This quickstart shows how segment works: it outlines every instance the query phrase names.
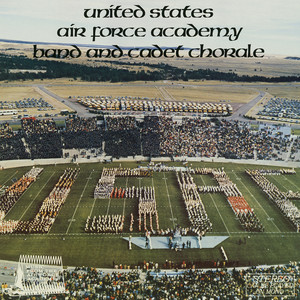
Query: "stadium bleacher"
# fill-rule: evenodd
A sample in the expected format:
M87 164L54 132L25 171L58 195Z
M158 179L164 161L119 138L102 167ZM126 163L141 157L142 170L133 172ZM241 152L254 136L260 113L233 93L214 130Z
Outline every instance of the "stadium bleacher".
M33 118L26 118L22 120L22 129L15 133L6 123L0 130L0 157L4 160L29 158L33 159L40 158L59 158L63 156L63 149L89 149L93 148L103 150L107 156L117 157L124 157L137 155L174 157L178 156L199 157L221 157L235 159L248 159L281 160L287 159L294 160L300 149L300 144L297 139L292 140L291 135L275 135L264 128L253 132L249 124L240 122L215 119L183 118L180 123L169 117L146 116L142 122L137 122L135 117L113 117L107 116L101 124L96 118L75 118L67 119L64 128L58 128L52 119L40 120Z

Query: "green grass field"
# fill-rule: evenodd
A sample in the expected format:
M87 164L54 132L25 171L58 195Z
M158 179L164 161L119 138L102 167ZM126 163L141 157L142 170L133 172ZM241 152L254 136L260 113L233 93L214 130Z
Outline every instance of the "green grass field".
M219 246L213 249L190 249L179 252L172 250L143 250L133 245L132 250L128 251L128 243L121 237L129 235L130 213L135 214L134 235L138 235L137 209L138 199L93 199L93 191L101 175L102 167L116 167L121 163L99 164L79 164L80 172L74 185L50 232L44 235L0 235L0 259L13 260L18 260L20 254L51 255L59 255L63 256L64 265L77 266L112 267L113 262L120 264L135 265L146 260L150 260L163 264L167 258L176 262L187 261L211 261L222 260ZM209 217L213 224L213 231L208 235L229 235L228 239L222 244L230 260L239 261L240 265L257 264L277 264L300 260L299 241L300 233L296 233L293 227L260 189L245 173L245 168L262 168L255 166L234 164L208 163L193 163L191 167L223 167L230 178L238 187L247 201L254 210L265 228L265 233L252 233L244 232L229 205L224 194L200 194ZM156 202L161 228L173 228L176 223L183 227L190 225L174 172L154 173L153 178L125 178L117 177L115 186L120 187L133 186L155 186ZM20 220L29 220L35 216L42 202L52 189L65 168L76 165L57 165L55 166L45 166L40 178L26 191L8 214L5 219ZM121 235L101 234L88 234L84 232L85 221L87 217L102 214L125 214L125 232ZM269 179L283 191L291 190L300 191L300 170L296 169L297 175L268 176ZM14 169L8 169L0 171L0 185L11 185L14 178L19 179L30 167ZM209 175L193 175L194 180L197 185L217 185L216 181ZM136 167L137 163L122 163L122 167ZM294 200L295 205L300 208L299 201ZM245 236L246 243L239 244L240 238L244 241ZM172 164L181 166L181 162Z

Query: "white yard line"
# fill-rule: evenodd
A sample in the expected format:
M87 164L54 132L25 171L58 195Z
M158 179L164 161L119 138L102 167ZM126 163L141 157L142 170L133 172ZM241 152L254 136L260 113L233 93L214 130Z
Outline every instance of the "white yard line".
M124 217L125 213L125 199L127 198L124 198L123 206L123 210L122 214ZM126 189L128 185L128 176L126 179Z
M170 197L168 190L167 181L166 183L167 179L165 176L165 173L163 179L164 179L167 193L167 195L169 203L171 214L173 225L173 226L175 229L175 225L173 212L171 204Z
M215 202L211 194L212 193L207 193L210 195L212 202L213 200L214 206L215 206L220 217L222 221L229 236L230 236L230 231L229 231L227 226L226 225L224 220ZM200 177L204 185L205 185L205 183L202 177L202 175L200 175Z
M300 188L296 185L286 177L284 175L280 175L285 177L282 177L291 184L297 188L298 191L299 189ZM278 183L280 182L276 179L275 178L276 176L275 175L272 177L276 183ZM289 191L288 190L283 184L282 187L285 191Z
M37 195L35 197L27 207L27 208L23 213L21 217L19 218L19 222L22 219L30 207L36 199L40 193L48 183L55 173L57 171L54 171L50 177L49 177L47 181L39 191Z
M93 210L95 206L95 203L97 199L95 198L93 202L93 204L89 215L91 218Z
M73 214L68 227L66 233L67 235L68 233L70 228L75 215L79 206L79 204L81 200L87 186L90 179L91 179L91 175L93 172L92 170L91 173L90 173L87 181L82 192L76 207Z
M95 206L95 204L97 199L95 198L93 202L93 204L89 215L91 218L93 210Z
M264 212L268 218L273 224L273 225L277 228L278 232L282 232L280 230L274 222L273 220L268 214L259 202L255 197L250 191L247 187L243 182L241 179L240 181L242 184L244 186L251 196ZM234 171L232 173L234 174L237 179L238 177Z
M287 176L289 175L286 175L284 176L285 180L286 180L291 184L297 188L298 191L300 187L295 184L286 177Z
M110 208L111 202L111 198L110 196L109 201L107 208L106 216L107 216Z
M4 185L11 179L12 179L15 174L19 172L17 171L15 171L15 173L5 181L2 185Z

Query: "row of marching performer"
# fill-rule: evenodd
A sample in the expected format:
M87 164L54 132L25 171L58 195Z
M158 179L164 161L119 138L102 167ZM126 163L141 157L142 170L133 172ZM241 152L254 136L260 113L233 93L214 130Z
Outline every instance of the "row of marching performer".
M139 221L139 231L143 230L142 229L142 222L144 226L144 231L149 231L153 233L151 234L155 234L160 231L159 230L159 219L157 210L156 206L155 191L154 187L143 187L138 189L139 201L138 207ZM154 230L153 223L153 219L155 216L156 230L157 231Z
M152 187L139 187L131 186L133 187L121 188L116 188L118 187L113 188L111 194L110 193L110 198L137 198L142 197L148 199L152 199L155 197L154 192L154 188Z
M41 206L37 214L33 220L27 221L23 221L19 223L16 229L16 233L48 233L68 195L70 191L71 187L76 179L80 169L75 169L67 168L64 172L60 177L58 181L50 193L48 197L46 197Z
M288 198L288 193L281 192L278 187L269 181L265 176L261 175L260 170L246 170L246 172L257 185L260 186L263 191L268 195L269 199L273 201L280 210L284 216L288 218L295 227L297 232L300 232L300 211Z
M98 215L100 216L95 216L91 218L90 215L87 219L85 227L85 232L90 233L113 233L117 234L122 232L124 227L124 219L125 219L124 215Z
M10 220L6 221L4 219L7 214L14 205L20 198L21 196L37 178L43 170L43 168L38 168L34 167L25 174L17 181L12 185L10 187L6 188L4 193L0 197L0 234L12 233L14 232L19 223L19 221Z
M259 232L264 231L264 228L260 221L236 185L230 179L226 173L223 168L221 169L213 169L212 174L218 183L221 190L225 195L230 206L235 214L238 218L244 230L252 232Z
M199 194L197 190L196 184L194 183L192 175L188 172L179 172L181 173L176 172L177 181L181 190L183 198L189 219L191 223L190 230L195 233L199 236L204 236L206 232L212 230L212 224L209 219L206 211Z

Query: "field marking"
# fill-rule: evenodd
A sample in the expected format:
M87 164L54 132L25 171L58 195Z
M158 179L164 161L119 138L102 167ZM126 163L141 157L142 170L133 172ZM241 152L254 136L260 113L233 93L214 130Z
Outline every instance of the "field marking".
M123 207L122 215L124 216L125 214L125 199L127 198L124 198ZM126 179L126 189L128 185L128 176Z
M215 206L222 221L224 225L226 230L227 230L228 235L230 236L230 233L227 226L226 225L222 216L211 194L212 193L208 193L210 196L214 204L214 206ZM200 175L200 177L204 185L205 185L205 183L202 177L202 175Z
M94 171L92 170L85 185L80 197L76 207L73 214L71 219L74 220L74 217L76 213L79 206L79 204L81 200L86 188L89 181L91 177L91 175ZM72 222L70 222L66 232L67 235L71 226Z
M24 216L27 211L36 199L40 193L48 183L55 173L57 171L53 171L52 175L49 177L47 181L39 191L37 195L35 197L27 207L27 208L23 213L19 219L18 221L20 221Z
M299 190L299 186L298 186L291 181L286 177L284 177L287 181L297 188L297 190ZM286 174L285 176L287 176Z
M12 237L16 238L18 237L24 239L24 237L31 239L32 238L42 238L44 239L50 237L63 237L67 236L70 237L74 236L81 237L108 238L122 238L123 240L124 233L113 234L107 235L109 234L89 233L67 233L69 234L61 233L35 234L15 233L11 233L13 234L5 235L0 235L0 240L3 239L9 239ZM254 237L257 236L265 236L265 235L269 236L271 235L283 237L299 237L296 235L300 235L300 232L246 232L240 231L242 232L230 232L230 233L238 236L241 235L246 235ZM227 234L227 232L207 232L208 237L209 236L217 236L225 234ZM133 233L132 235L137 237L140 236L138 233Z
M264 212L267 216L270 221L272 222L279 232L281 232L277 225L274 223L273 218L271 218L259 202L254 196L251 192L243 182L244 181L240 181L242 184L250 194L251 196ZM236 174L233 170L233 174L235 175L236 178L237 176Z
M90 216L91 217L92 216L92 212L95 206L96 200L98 199L94 198L93 204L91 209L89 217ZM90 177L90 176L89 175L89 177ZM88 177L88 179L89 179L89 178Z
M91 208L90 215L89 213L90 218L92 216L92 212L95 206L96 200L98 199L94 198L93 204Z
M18 169L17 171L16 170L14 174L12 174L12 176L7 179L2 185L2 186L6 184L7 182L13 178L13 175L14 177L16 173L18 173Z
M110 210L111 200L112 199L110 196L109 201L107 208L106 216L108 216L109 208Z
M162 179L164 179L167 193L167 195L169 203L171 214L172 219L171 219L173 223L173 228L175 228L175 224L174 219L175 221L172 208L170 198L169 191L168 193L167 178L166 178L164 173L164 176ZM177 221L177 218L176 219Z
M27 189L23 192L19 198L8 211L5 216L6 219L9 219L9 214L13 209L16 205L21 199L26 192L28 193L29 188L31 187L34 182L32 183L31 183ZM21 207L27 208L27 206L25 205L21 206L18 206L18 208L23 208ZM31 193L29 197L33 196L32 195Z
M277 179L276 180L274 175L273 177L272 177L275 182L286 191L290 191L283 185L281 185ZM299 187L297 186L287 178L285 177L283 177L284 179L297 188L298 191Z

